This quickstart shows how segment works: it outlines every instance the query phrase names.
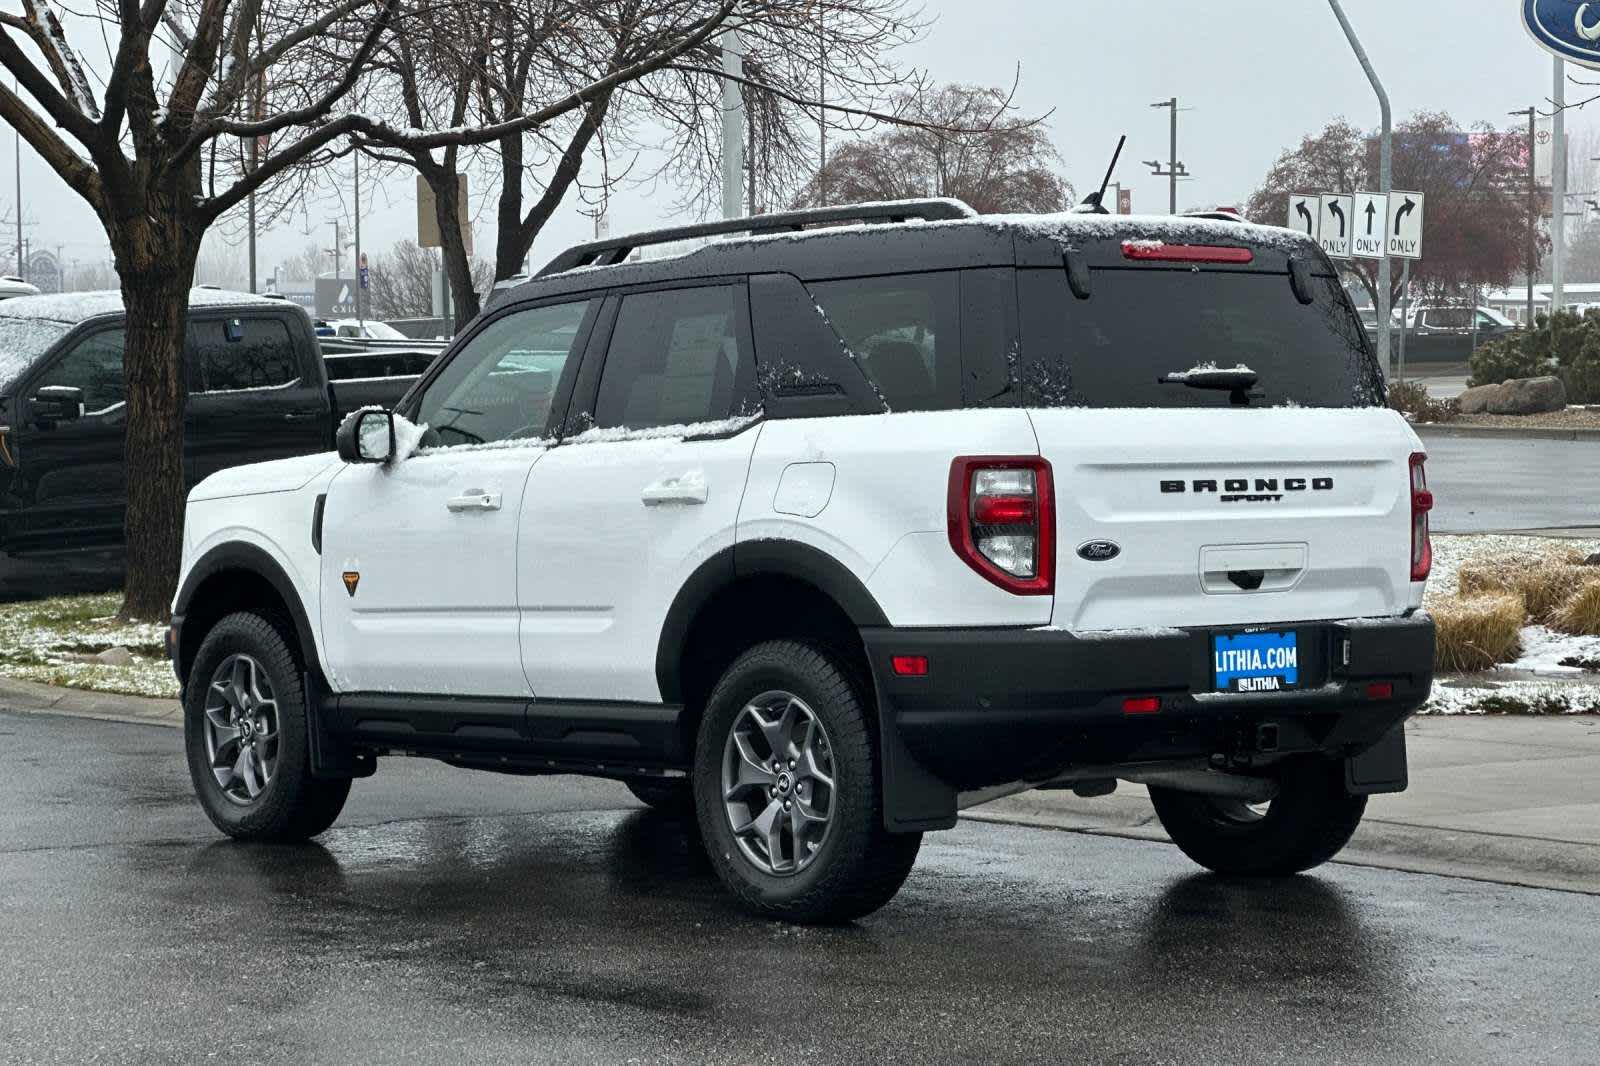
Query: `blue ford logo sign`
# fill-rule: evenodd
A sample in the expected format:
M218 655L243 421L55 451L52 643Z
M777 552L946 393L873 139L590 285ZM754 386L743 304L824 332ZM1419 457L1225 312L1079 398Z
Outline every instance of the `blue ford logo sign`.
M1084 560L1093 562L1108 561L1117 557L1120 553L1120 548L1116 543L1106 540L1093 540L1085 543L1078 548L1077 553Z
M1558 56L1587 67L1600 69L1600 2L1581 2L1577 0L1521 0L1523 21L1531 34L1541 45Z

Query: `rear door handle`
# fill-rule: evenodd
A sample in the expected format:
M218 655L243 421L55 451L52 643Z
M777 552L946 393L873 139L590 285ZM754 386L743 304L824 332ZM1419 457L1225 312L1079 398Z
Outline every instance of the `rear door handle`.
M489 493L478 490L470 490L465 494L451 498L446 501L447 509L453 513L499 511L502 504L502 495L498 493Z
M651 507L672 504L704 505L708 499L708 486L702 473L695 471L676 477L659 480L645 487L640 495L644 506Z
M323 411L290 411L283 415L284 420L292 422L313 420L323 416Z

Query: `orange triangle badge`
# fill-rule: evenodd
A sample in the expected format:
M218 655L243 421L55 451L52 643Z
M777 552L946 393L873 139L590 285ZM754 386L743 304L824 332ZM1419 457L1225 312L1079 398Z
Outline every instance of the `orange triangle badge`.
M345 571L342 575L343 582L350 596L353 597L356 593L360 578L359 572L353 571Z

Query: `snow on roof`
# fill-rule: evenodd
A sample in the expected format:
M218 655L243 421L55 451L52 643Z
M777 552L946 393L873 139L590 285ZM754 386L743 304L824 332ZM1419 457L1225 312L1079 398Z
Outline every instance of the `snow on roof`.
M0 317L39 319L74 324L100 315L120 313L123 309L122 293L117 289L19 297L0 302ZM194 288L189 293L190 307L221 306L286 306L282 300L240 292L210 288Z

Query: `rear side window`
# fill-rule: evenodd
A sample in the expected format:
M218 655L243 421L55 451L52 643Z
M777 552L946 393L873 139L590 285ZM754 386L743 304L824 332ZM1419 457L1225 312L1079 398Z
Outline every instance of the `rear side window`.
M241 317L229 319L195 321L189 325L189 341L199 366L203 391L210 392L270 388L288 385L300 377L299 361L287 327L281 319Z
M98 331L79 342L46 373L39 383L48 386L71 386L83 389L83 410L88 414L103 412L125 401L123 363L125 344L125 332L121 327Z
M622 299L601 375L593 425L598 428L646 428L718 421L743 412L754 390L754 368L741 318L745 315L742 290L732 285L631 294Z
M1208 366L1227 369L1242 365L1257 373L1257 382L1249 395L1250 406L1362 407L1382 404L1382 381L1362 325L1333 277L1312 277L1312 303L1300 304L1286 274L1150 269L1106 269L1093 271L1090 299L1078 300L1068 287L1064 271L1028 269L1018 273L1022 333L1018 376L1022 403L1031 406L1183 408L1231 406L1230 391L1161 383L1165 376Z
M893 411L956 409L962 405L959 278L955 272L943 272L810 283L809 287L817 303Z

